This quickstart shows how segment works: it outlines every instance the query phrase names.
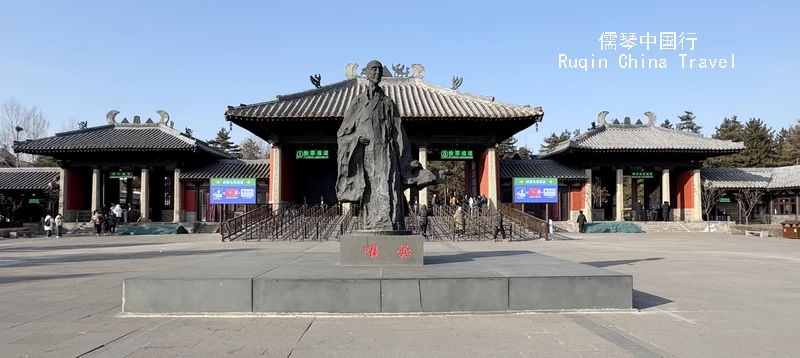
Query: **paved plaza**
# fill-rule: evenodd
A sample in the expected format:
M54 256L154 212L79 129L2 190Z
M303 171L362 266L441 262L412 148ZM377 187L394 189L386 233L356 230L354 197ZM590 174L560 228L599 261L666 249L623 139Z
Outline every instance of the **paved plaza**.
M800 241L775 238L761 238L702 233L666 233L662 234L570 234L571 240L500 243L484 242L426 243L426 253L462 251L527 250L634 275L634 312L589 312L435 316L203 317L120 317L123 279L241 250L272 252L337 252L338 242L247 242L219 243L219 235L189 235L0 240L0 357L219 357L223 356L310 357L711 357L800 356L800 343L796 338L800 325Z

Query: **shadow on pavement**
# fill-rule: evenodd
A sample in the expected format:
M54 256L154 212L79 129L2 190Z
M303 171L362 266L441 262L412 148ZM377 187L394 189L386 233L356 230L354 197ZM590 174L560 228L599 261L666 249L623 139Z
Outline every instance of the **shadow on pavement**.
M633 308L638 309L645 309L654 307L674 302L674 301L665 298L640 291L633 289Z
M36 251L63 250L68 250L72 249L76 250L81 249L106 248L132 247L141 246L160 245L167 244L170 242L160 243L162 242L156 242L152 243L109 243L87 244L64 245L52 246L28 246L18 247L0 248L0 252L13 252Z
M454 254L438 255L431 255L429 254L424 256L424 265L431 265L448 263L474 261L475 258L492 257L497 257L519 255L530 254L534 252L530 251L516 250L518 251L496 251L474 252L470 252Z
M0 277L0 285L4 284L15 283L25 281L38 281L60 279L78 278L79 277L93 276L96 274L65 274L61 275L29 275L5 277Z
M580 263L596 267L601 268L620 265L630 265L638 262L663 260L665 258L657 257L653 258L639 259L621 260L607 261L583 262Z
M0 257L0 259L13 260L19 260L21 261L2 265L2 267L20 267L41 266L55 264L77 262L105 261L118 260L126 260L147 259L165 257L206 255L219 253L245 251L250 251L254 249L237 249L235 250L215 250L193 251L154 251L127 253L108 253L82 254L55 256L28 258L6 258Z

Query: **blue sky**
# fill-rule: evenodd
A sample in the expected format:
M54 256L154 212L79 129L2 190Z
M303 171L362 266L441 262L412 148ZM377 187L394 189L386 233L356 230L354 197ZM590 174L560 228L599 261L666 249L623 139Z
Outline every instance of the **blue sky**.
M12 97L27 105L38 105L51 120L50 133L57 132L70 117L101 126L109 109L121 110L119 117L158 117L155 110L168 110L177 128L191 127L198 138L209 139L224 125L225 106L273 100L277 95L310 89L309 75L321 73L323 84L344 80L344 66L351 61L363 66L373 58L388 64L424 64L429 82L449 87L452 76L464 77L460 91L495 96L497 101L543 107L546 116L537 133L533 127L518 134L519 142L537 149L543 136L566 129L587 129L600 111L609 110L609 119L627 117L644 119L645 110L675 122L685 109L693 111L706 136L727 116L760 117L775 129L800 120L800 49L800 26L796 19L800 4L788 1L716 1L694 2L563 1L543 2L388 1L384 2L261 1L189 2L167 1L6 1L0 14L0 102ZM634 48L601 51L599 38L605 31L644 33L674 32L697 33L694 51ZM616 62L622 53L667 59L668 69L622 69ZM735 68L681 69L679 52L695 58L729 58L735 54ZM608 58L608 69L558 69L559 53L574 58ZM237 141L250 134L237 127L232 134Z

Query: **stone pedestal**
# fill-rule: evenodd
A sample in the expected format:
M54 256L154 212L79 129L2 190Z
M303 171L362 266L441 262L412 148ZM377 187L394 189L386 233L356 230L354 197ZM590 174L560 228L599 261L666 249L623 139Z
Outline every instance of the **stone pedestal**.
M398 232L376 231L357 231L340 237L340 265L345 266L422 266L424 257L424 237L420 235L414 235L409 231Z

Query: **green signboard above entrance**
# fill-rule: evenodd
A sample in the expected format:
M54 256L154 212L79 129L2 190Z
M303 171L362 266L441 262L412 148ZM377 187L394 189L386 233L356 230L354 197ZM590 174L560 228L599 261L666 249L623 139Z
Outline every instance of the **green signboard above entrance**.
M329 159L329 150L296 150L296 159Z
M445 160L460 160L473 159L473 150L454 150L446 149L441 151L440 152L440 159Z
M719 201L721 203L729 203L731 202L731 198L720 198Z
M133 173L131 172L111 172L110 174L110 178L113 179L133 178Z
M631 173L631 177L635 179L651 179L655 176L653 176L653 172L647 172L641 171L643 172L633 172Z

